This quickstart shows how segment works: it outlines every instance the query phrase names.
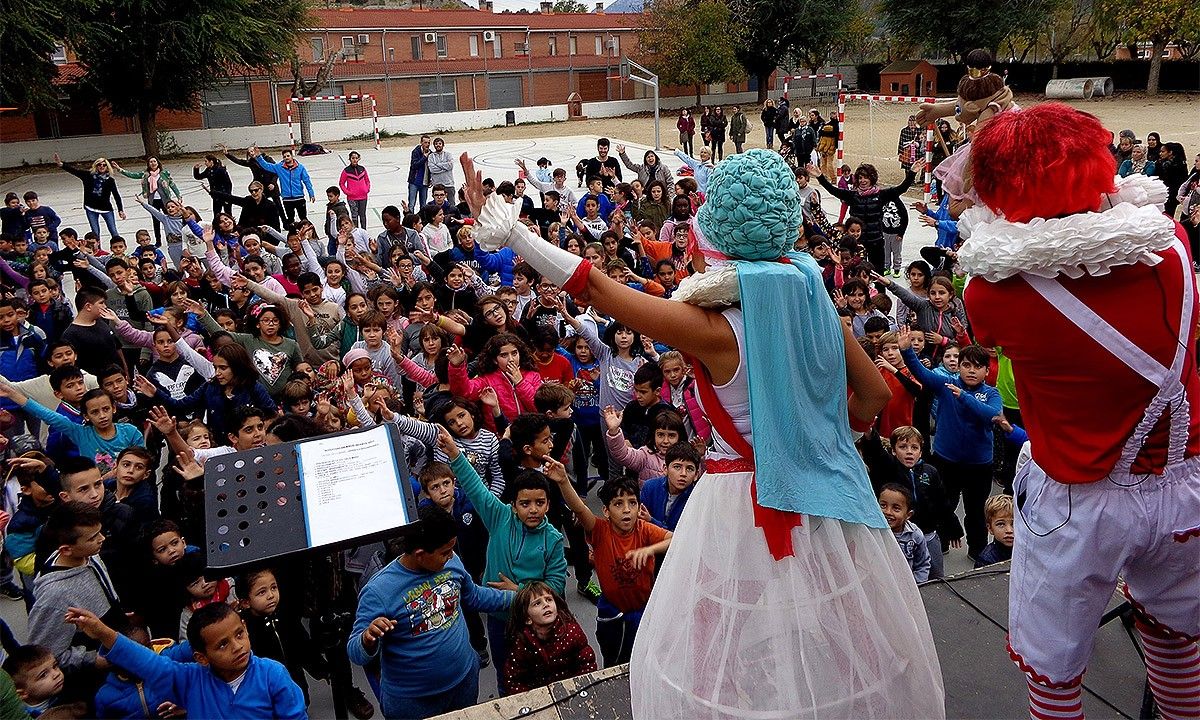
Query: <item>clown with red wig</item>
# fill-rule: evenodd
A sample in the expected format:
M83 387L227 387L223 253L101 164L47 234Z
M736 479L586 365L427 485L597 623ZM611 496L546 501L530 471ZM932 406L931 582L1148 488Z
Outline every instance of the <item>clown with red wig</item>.
M1022 111L998 113L973 137L971 163L974 189L982 203L962 213L958 230L966 239L957 259L973 277L965 292L966 307L980 344L1001 347L1012 362L1032 459L1019 470L1014 486L1018 507L1011 579L1009 653L1029 678L1030 712L1033 718L1082 718L1081 686L1099 622L1119 581L1136 610L1151 686L1163 718L1200 718L1200 451L1200 381L1196 365L1197 289L1183 229L1161 211L1168 192L1159 180L1140 175L1119 179L1108 146L1111 135L1093 115L1051 102Z

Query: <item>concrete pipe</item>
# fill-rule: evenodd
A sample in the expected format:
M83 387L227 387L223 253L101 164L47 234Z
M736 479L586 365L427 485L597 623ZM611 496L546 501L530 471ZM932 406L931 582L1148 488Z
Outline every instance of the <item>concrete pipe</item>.
M1094 84L1091 78L1077 78L1075 79L1064 79L1052 80L1047 83L1045 93L1046 99L1092 99L1094 92Z
M1111 77L1093 77L1089 78L1093 83L1093 87L1094 97L1109 97L1113 96L1115 90L1113 81Z

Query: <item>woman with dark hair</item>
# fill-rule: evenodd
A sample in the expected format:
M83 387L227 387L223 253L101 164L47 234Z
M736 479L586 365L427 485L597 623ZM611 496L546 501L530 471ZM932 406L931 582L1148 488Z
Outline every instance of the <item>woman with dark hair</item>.
M284 334L289 327L289 317L287 312L279 306L259 302L251 308L246 320L250 333L230 332L232 339L247 351L256 374L273 398L281 396L284 386L290 378L293 370L303 359L298 343ZM202 322L209 332L216 332L222 329L215 319L195 301L188 301L188 309L198 314Z
M215 155L210 153L205 155L203 171L200 163L195 163L193 167L193 178L199 181L208 181L208 186L211 190L227 194L232 192L232 181L227 170L219 158ZM232 213L232 204L228 201L213 196L213 214L215 215L221 212Z
M654 181L658 181L665 184L670 182L671 174L668 168L662 164L660 158L654 150L647 150L644 155L642 164L632 163L626 153L624 145L617 145L617 152L622 163L630 170L636 173L644 188Z
M510 333L528 343L527 333L518 321L510 315L504 303L495 296L488 296L478 301L475 321L468 326L466 334L463 338L463 346L473 355L478 354L490 339L499 333Z
M713 153L715 162L719 162L723 160L724 152L723 152L728 123L728 119L724 112L723 107L717 106L710 121L710 128L711 132Z
M854 187L848 190L840 189L831 183L817 166L810 164L806 168L810 175L816 177L824 188L832 195L848 205L850 214L863 220L863 231L860 241L866 249L867 258L875 268L884 268L883 217L883 207L890 202L900 202L900 198L924 169L924 160L920 157L905 173L905 179L900 185L884 188L878 187L878 172L872 164L862 164L854 172Z
M1146 139L1146 152L1147 162L1158 162L1162 144L1159 132L1148 132Z
M182 196L178 188L173 181L169 172L162 166L156 157L148 157L145 171L128 171L120 167L118 163L112 161L112 168L125 177L133 179L141 180L141 195L147 199L151 205L159 211L163 211L167 202L173 199L182 201ZM161 246L161 228L159 220L156 216L154 222L155 246Z
M1186 154L1181 144L1176 142L1168 142L1161 146L1159 161L1156 165L1155 173L1167 187L1168 195L1165 205L1165 213L1173 218L1179 205L1178 194L1188 175L1188 170L1186 164Z
M257 407L272 415L278 413L278 407L263 384L257 380L259 376L252 360L245 348L236 343L225 343L214 351L208 380L192 393L181 399L177 400L139 375L135 379L138 391L154 392L158 402L174 413L184 413L196 411L206 412L205 422L213 438L223 441L230 429L228 423L233 409L245 405ZM201 368L202 374L207 369Z
M689 155L693 154L693 142L696 126L695 121L687 108L683 108L677 121L677 129L679 133L680 147Z
M634 219L639 222L650 222L654 227L656 233L660 230L670 210L670 204L667 184L657 180L652 180L646 187L646 191L634 212Z

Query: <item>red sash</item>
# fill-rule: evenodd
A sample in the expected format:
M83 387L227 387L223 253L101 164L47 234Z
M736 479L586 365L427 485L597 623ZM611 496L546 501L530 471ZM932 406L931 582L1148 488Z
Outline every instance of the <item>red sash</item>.
M754 471L754 450L736 428L730 415L717 398L711 379L706 368L693 358L687 358L694 370L695 385L705 412L713 428L741 457L734 460L716 460L705 463L709 470L716 472ZM791 530L802 525L802 514L762 506L758 503L756 483L752 478L750 490L756 527L762 529L770 552L776 561L794 555L791 537Z

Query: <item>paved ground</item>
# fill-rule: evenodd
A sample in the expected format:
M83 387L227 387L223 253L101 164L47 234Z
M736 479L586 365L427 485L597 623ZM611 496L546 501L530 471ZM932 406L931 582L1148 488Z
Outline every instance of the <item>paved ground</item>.
M578 158L594 156L596 136L572 136L449 144L449 149L456 153L467 150L495 181L515 178L514 158L521 157L530 162L544 155L556 165L566 167L573 182L573 167ZM73 226L82 234L88 228L81 206L81 188L78 179L63 172L40 172L11 179L0 185L0 194L35 189L44 203L54 208L63 218L65 226ZM378 210L407 197L406 178L410 148L385 148L379 151L362 149L362 163L370 172L373 184L370 226L379 230ZM310 171L320 203L309 206L310 214L324 212L324 187L335 184L344 162L338 153L300 159ZM211 204L197 181L192 179L190 164L166 162L187 203L195 206L207 220L210 216ZM132 201L138 187L137 181L119 178L118 185L125 199L129 219L119 223L119 231L131 241L137 228L150 228L149 216ZM906 261L917 258L919 248L932 243L936 234L930 229L918 224L913 217L903 254ZM595 614L585 600L573 594L575 583L569 578L570 602L599 656L595 641ZM333 717L332 700L326 683L310 682L312 701L310 713L313 718ZM8 623L20 640L26 637L25 613L19 602L1 602L0 617ZM971 567L964 550L954 550L946 559L946 574L961 572ZM495 695L495 666L480 673L480 701ZM248 169L230 166L236 193L251 181ZM646 146L625 142L631 158L639 158ZM839 204L825 199L825 209L836 219ZM368 687L360 669L355 668L356 684L365 691ZM672 159L668 166L675 168L680 164ZM108 240L104 230L103 246L107 248ZM614 152L619 139L613 137ZM592 503L598 511L599 504L593 498ZM462 181L460 170L456 180Z

